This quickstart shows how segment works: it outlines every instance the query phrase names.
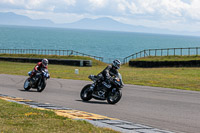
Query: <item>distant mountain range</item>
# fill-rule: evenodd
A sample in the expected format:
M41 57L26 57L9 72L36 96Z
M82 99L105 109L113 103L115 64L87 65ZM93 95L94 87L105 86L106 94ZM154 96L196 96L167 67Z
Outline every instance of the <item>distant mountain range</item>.
M8 13L0 13L0 24L7 25L13 25L28 26L52 26L55 24L52 21L45 19L34 20L26 16L21 15L17 15L17 14L10 12L6 12Z
M98 30L117 31L136 32L148 33L167 34L171 34L190 35L200 35L200 33L182 32L176 32L165 29L152 28L148 27L140 26L135 26L122 23L121 23L110 18L105 17L96 19L93 19L85 18L73 23L69 23L57 24L47 19L39 19L35 20L28 17L27 16L19 15L16 14L11 12L5 12L7 13L0 12L0 24L3 25L11 25L26 26L30 26L49 27L67 28L76 29L85 29Z

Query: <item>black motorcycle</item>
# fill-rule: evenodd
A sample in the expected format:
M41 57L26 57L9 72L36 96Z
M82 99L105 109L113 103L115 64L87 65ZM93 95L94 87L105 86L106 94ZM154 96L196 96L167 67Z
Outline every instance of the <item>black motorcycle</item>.
M122 95L121 88L123 88L124 84L123 85L122 77L120 73L117 74L119 75L114 76L111 81L111 88L106 88L103 84L104 81L101 80L101 78L99 78L99 76L90 75L88 78L92 80L94 83L94 89L91 90L90 87L93 84L89 84L85 86L84 86L80 94L81 99L84 101L88 101L92 99L93 98L99 100L108 100L106 101L110 104L114 104L118 102L121 99Z
M47 69L42 69L42 70L37 72L36 75L31 78L27 78L24 83L24 89L27 91L31 89L32 88L37 89L38 92L41 92L45 89L46 85L46 81L49 77L50 79L50 74L49 74ZM29 72L28 73L29 77L31 75L31 71Z

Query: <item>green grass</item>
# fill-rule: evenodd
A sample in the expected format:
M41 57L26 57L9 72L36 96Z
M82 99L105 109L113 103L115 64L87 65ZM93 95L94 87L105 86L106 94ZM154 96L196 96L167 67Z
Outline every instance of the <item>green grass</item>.
M131 61L185 61L196 60L200 60L200 56L149 56L147 57L135 59L131 59Z
M120 70L121 75L122 73L124 83L129 84L141 85L163 87L180 89L200 91L200 68L189 68L185 67L179 68L138 68L130 67L127 65L123 65ZM53 65L49 64L48 68L51 75L51 77L56 78L71 79L84 80L89 80L88 77L91 73L95 75L102 71L106 66L107 65L88 67L77 67L71 66L57 65ZM0 61L0 74L6 74L23 75L27 76L27 72L32 70L33 68L36 64L30 63L26 63L6 62ZM79 74L75 74L75 69L79 69Z
M12 132L19 133L64 133L62 132L69 133L117 133L117 132L107 128L100 128L96 127L89 123L85 121L78 120L74 120L63 117L57 115L53 112L52 111L40 110L28 107L28 106L15 103L6 101L0 99L0 132L3 133L14 133Z
M200 91L200 68L188 68L184 67L180 68L140 68L124 67L126 68L122 68L121 72L123 75L125 83L130 84L143 85L148 86L163 87L168 88L172 88L188 90Z
M101 66L106 64L102 62L92 58L84 56L73 56L75 55L70 56L66 56L50 55L46 55L30 54L0 54L0 57L13 57L17 58L19 57L34 58L39 58L43 59L41 58L54 59L74 59L81 60L79 59L84 60L92 60L92 65L94 66L98 66L96 65Z

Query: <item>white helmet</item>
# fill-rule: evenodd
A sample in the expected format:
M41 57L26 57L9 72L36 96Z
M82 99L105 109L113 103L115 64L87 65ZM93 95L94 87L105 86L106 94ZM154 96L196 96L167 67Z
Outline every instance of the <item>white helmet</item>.
M112 65L117 69L119 69L121 64L120 60L117 59L113 61Z
M42 64L45 68L48 64L48 61L45 57L42 61Z

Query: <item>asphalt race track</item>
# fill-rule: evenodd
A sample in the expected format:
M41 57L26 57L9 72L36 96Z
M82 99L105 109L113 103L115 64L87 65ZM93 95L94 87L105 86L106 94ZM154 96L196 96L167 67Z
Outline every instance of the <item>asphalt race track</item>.
M23 83L27 77L23 76L10 75L0 74L0 94L24 98L44 103L49 103L79 110L89 112L123 120L135 123L138 123L157 128L170 131L177 132L196 133L200 132L200 92L180 90L164 88L155 87L151 87L131 85L125 85L122 91L122 99L115 105L109 105L106 101L102 101L92 100L88 102L82 102L80 98L80 92L83 86L92 82L76 80L56 79L53 78L47 81L47 85L44 91L40 93L33 89L29 91L23 91Z

